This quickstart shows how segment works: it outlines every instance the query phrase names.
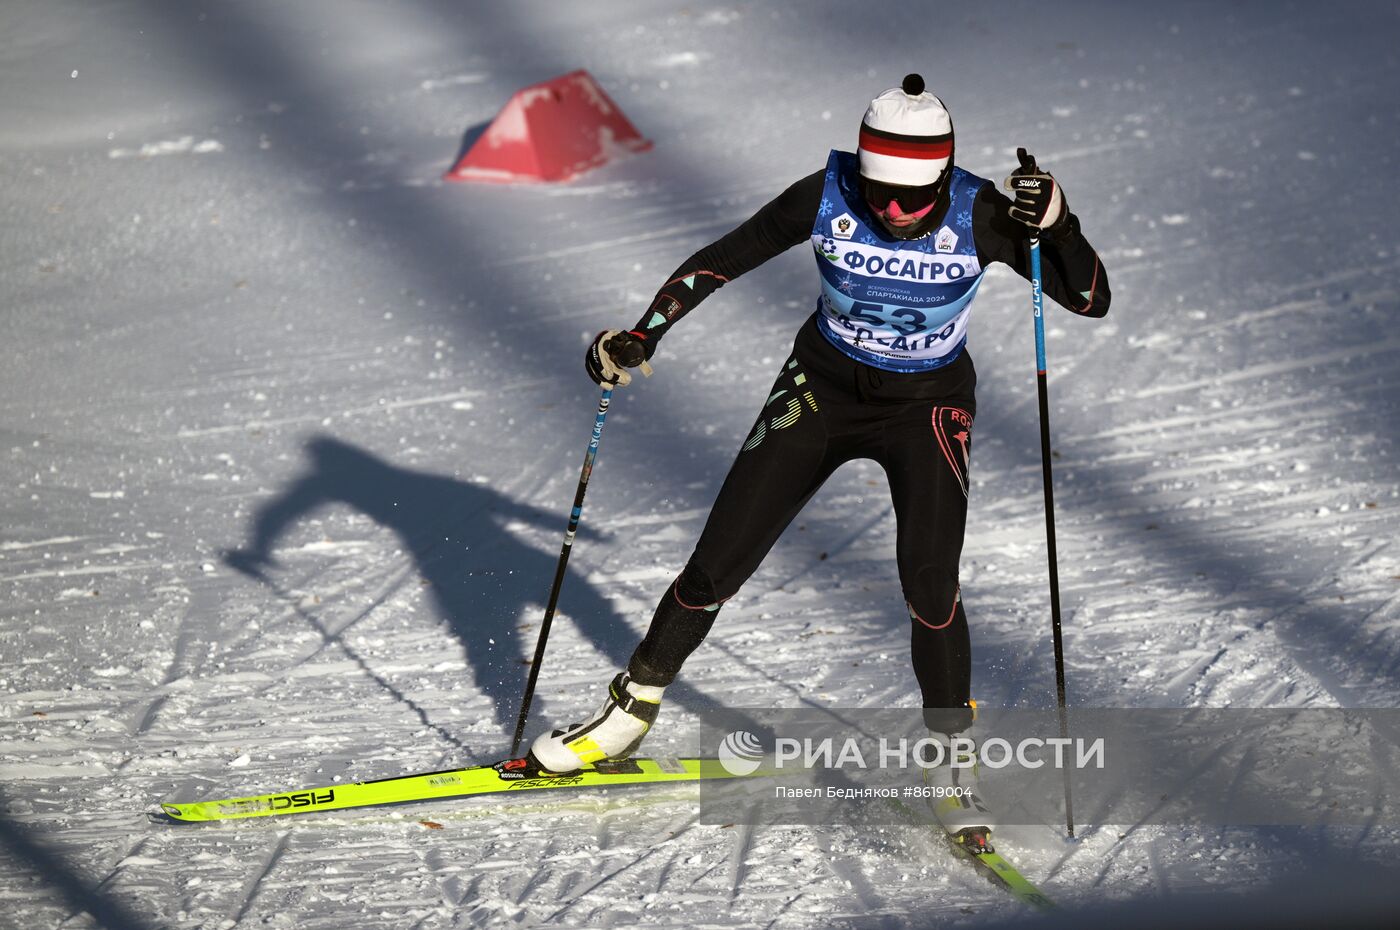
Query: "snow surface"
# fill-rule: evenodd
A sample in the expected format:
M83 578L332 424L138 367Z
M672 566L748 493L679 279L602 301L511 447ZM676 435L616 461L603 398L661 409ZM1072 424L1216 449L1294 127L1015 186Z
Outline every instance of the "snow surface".
M1013 918L1020 908L919 832L702 826L693 789L460 802L184 830L147 822L151 804L391 775L502 755L597 400L579 357L592 333L632 322L672 267L853 139L867 99L917 68L952 109L963 166L1000 179L1024 144L1055 172L1112 275L1115 303L1106 321L1048 316L1059 541L1071 701L1082 706L1396 706L1400 653L1396 196L1397 9L1391 4L997 4L951 11L900 4L311 2L167 3L10 0L0 8L0 270L4 347L0 362L0 925L129 927L892 926ZM666 340L653 378L623 392L610 417L535 709L536 728L592 707L688 549L816 290L809 255L798 249L724 289ZM648 748L663 753L705 706L915 706L884 477L868 462L840 470L734 602L675 690ZM982 377L963 586L975 642L975 694L985 705L1047 707L1053 699L1028 288L1000 267L980 292L970 343ZM1028 876L1065 905L1138 900L1153 909L1192 891L1267 887L1320 862L1400 869L1395 829L1195 829L1092 825L1072 844L1048 828L1009 830L1002 843ZM488 120L517 87L586 66L657 148L558 188L440 183L469 129ZM233 569L226 553L252 548L261 519L273 558L262 580Z

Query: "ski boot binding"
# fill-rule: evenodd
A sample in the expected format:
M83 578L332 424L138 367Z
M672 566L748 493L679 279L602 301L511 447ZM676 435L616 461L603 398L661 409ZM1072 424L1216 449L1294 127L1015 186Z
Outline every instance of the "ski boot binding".
M975 745L969 740L964 745L974 745L970 750L958 753L957 761L964 764L954 765L955 740L944 734L932 733L933 737L941 742L945 749L945 760L943 764L923 770L925 783L938 790L928 801L931 811L955 844L975 853L993 851L990 837L995 822L978 791L978 770Z
M608 686L608 695L600 709L582 723L573 724L542 735L535 740L527 758L541 769L554 774L569 773L596 762L628 758L636 751L658 715L663 687L639 685L625 672L617 675Z

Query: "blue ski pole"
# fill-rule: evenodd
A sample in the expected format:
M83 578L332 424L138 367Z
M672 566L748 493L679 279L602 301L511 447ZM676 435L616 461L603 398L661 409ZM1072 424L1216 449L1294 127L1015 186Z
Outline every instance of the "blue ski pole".
M1038 235L1033 235L1030 241L1031 276L1036 348L1038 400L1047 535L1053 640L1058 713L1061 739L1069 739L1062 629L1055 539L1046 355L1044 330L1040 243ZM1070 837L1074 836L1070 770L1064 768L1065 805L1067 832Z
M602 392L562 548L529 673L513 738L510 756L515 757L519 750L545 650L548 636L557 606L573 542L579 526L584 498L596 457L607 412L609 408L612 392L612 386L604 386Z

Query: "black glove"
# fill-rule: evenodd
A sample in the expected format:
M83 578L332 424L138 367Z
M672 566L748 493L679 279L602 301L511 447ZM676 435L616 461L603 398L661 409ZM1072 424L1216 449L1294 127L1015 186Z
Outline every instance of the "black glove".
M635 332L605 331L598 335L588 348L585 357L585 368L589 376L596 384L618 387L628 385L632 378L629 368L640 367L644 375L649 377L653 372L648 362L651 346L643 336Z
M1034 158L1023 148L1018 148L1017 153L1020 166L1005 179L1005 186L1014 193L1015 200L1009 211L1011 217L1027 225L1033 233L1052 229L1065 221L1068 216L1068 209L1060 187L1052 176L1038 168Z

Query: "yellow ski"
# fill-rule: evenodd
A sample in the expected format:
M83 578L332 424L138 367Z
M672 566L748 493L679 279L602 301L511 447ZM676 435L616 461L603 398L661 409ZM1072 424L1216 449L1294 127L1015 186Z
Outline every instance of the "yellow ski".
M696 781L705 778L733 778L716 759L639 758L595 763L573 773L561 775L545 772L524 758L469 768L408 775L370 781L235 798L186 803L162 802L161 811L173 822L201 822L304 813L435 800L481 794L546 789L598 787L627 784Z

